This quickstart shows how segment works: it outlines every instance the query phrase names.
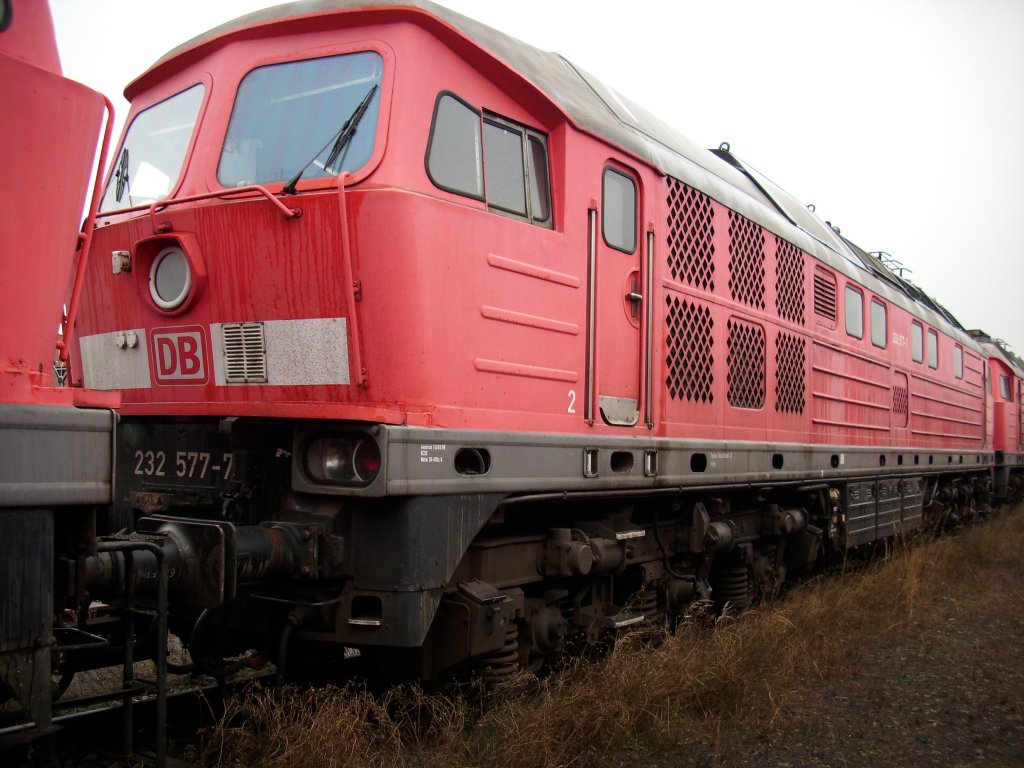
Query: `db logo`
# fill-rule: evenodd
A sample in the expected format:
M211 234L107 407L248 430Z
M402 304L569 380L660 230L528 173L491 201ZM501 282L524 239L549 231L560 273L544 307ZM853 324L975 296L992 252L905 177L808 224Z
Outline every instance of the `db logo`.
M150 335L153 367L156 383L161 384L201 384L207 381L207 368L205 362L204 329L199 326L176 327L153 329Z

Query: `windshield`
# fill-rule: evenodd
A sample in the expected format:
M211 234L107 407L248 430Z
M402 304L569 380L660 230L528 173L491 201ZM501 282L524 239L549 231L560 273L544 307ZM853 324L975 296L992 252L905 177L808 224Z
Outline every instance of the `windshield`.
M353 171L364 165L372 154L378 114L383 60L377 52L356 53L263 66L248 72L239 87L218 169L218 180L227 187L290 180L308 164L302 178L334 176L343 171ZM375 86L370 101L342 155L329 161L333 139ZM309 159L322 148L311 164Z
M120 151L114 162L114 171L110 178L100 206L100 210L111 210L152 203L167 196L176 185L204 95L204 85L197 84L139 113L131 123Z

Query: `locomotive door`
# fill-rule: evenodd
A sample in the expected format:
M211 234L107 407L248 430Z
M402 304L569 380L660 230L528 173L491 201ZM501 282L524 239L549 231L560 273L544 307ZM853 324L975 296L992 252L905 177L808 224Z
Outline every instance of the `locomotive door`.
M606 424L618 426L635 426L639 419L641 404L641 330L644 325L645 300L644 272L641 268L642 243L638 224L641 198L639 180L624 167L606 165L602 172L602 193L598 209L590 210L589 325L591 337L588 346L588 421L599 415Z

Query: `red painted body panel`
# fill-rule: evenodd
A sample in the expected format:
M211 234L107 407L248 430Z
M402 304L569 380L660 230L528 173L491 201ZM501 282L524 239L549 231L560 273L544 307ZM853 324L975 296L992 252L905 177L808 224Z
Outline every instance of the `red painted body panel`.
M154 220L169 231L157 234L146 214L112 216L95 236L97 252L132 251L133 272L113 276L99 257L90 269L79 330L83 337L184 326L205 329L204 353L215 358L214 324L335 318L345 321L348 368L342 383L226 386L213 379L170 385L143 377L124 390L125 414L253 415L368 420L459 428L909 448L982 449L985 435L980 358L968 349L963 380L951 371L952 338L942 332L937 369L910 360L910 313L889 300L885 348L872 345L866 317L862 339L844 332L844 287L859 284L716 201L708 201L711 251L704 276L684 274L672 253L682 186L641 160L574 126L538 91L450 28L410 11L391 9L292 22L287 31L253 27L198 46L160 64L130 87L134 113L198 81L219 83L200 115L196 136L175 197L217 190L216 166L236 84L252 66L294 58L295 49L322 55L372 48L386 60L375 152L342 195L332 179L303 180L286 204L303 210L299 219L287 219L265 199L207 200L158 211ZM436 97L441 90L547 135L555 227L549 229L489 211L484 203L434 187L423 163ZM644 343L651 338L653 425L620 426L586 421L589 210L597 210L594 403L605 395L645 404ZM188 257L206 274L187 309L167 316L148 299L147 275L155 238L187 238L193 245ZM639 192L637 251L629 255L608 247L600 233L603 169L611 164L634 176ZM653 267L653 328L632 311L626 293L647 283L648 256ZM837 289L830 321L814 311L816 266L831 275ZM654 232L654 254L648 254L646 232Z
M4 402L71 402L75 395L69 391L40 391L51 386L57 336L78 246L79 228L104 109L104 97L61 76L47 3L15 3L10 28L0 36L0 77L5 105L15 105L0 122L0 147L4 147L0 199L0 277L4 299L0 306L0 398Z

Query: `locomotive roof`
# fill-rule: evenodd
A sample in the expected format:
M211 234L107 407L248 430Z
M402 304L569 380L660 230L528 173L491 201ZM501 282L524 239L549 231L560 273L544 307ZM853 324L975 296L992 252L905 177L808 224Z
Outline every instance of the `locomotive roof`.
M1001 359L1012 371L1017 378L1024 378L1024 360L1010 349L1003 340L993 337L979 329L972 329L967 332L981 347L988 357L995 357Z
M791 195L732 155L726 144L716 150L705 149L639 105L621 95L558 54L545 52L463 15L426 0L301 0L252 13L218 26L170 51L125 89L130 98L168 61L197 50L220 38L227 38L238 30L331 11L407 11L442 22L513 69L547 97L579 128L602 138L639 157L662 172L675 177L811 253L874 290L977 349L976 345L952 316L917 287L899 277L880 261L852 244Z

